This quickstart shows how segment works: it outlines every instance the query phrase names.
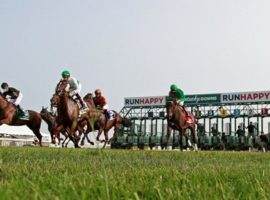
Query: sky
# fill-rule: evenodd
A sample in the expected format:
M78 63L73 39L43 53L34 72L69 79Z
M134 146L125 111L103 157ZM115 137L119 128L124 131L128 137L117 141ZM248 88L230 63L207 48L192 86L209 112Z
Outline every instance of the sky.
M42 106L47 106L57 83L60 79L62 70L69 70L73 76L80 80L82 84L81 96L100 87L111 109L120 111L124 104L124 97L161 96L168 94L169 86L173 83L177 84L186 94L197 94L269 90L270 42L270 1L264 0L124 0L0 0L0 82L8 82L10 86L17 88L23 93L24 97L21 103L23 108L40 111Z

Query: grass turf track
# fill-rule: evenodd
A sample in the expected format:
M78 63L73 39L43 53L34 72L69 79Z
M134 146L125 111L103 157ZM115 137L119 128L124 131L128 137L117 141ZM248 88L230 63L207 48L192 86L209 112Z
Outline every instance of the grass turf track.
M0 199L167 199L270 199L270 153L228 152L215 152L203 151L199 152L161 151L122 150L76 149L64 149L25 147L0 147Z

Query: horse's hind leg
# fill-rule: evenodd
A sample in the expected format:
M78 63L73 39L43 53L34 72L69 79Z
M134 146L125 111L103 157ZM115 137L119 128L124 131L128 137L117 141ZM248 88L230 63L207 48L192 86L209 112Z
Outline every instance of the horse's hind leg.
M41 121L39 122L34 123L35 121L30 124L27 124L27 125L33 132L38 139L39 141L39 146L42 146L42 136L40 132Z
M198 151L197 140L195 128L193 125L192 127L190 127L192 138L192 145L195 151L197 152Z

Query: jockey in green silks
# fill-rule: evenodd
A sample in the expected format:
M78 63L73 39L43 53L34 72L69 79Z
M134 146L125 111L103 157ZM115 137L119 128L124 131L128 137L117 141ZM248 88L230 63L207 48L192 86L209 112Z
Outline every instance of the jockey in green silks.
M176 84L172 84L170 87L169 98L176 99L177 99L177 103L179 103L179 105L183 106L184 104L184 100L185 102L186 97L183 91L179 88L178 88Z

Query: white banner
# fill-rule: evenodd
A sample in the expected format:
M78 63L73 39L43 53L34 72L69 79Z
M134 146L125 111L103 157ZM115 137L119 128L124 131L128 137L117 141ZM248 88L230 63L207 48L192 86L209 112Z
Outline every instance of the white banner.
M137 107L154 106L165 106L166 104L166 96L156 96L152 97L128 97L124 99L124 103L126 107Z
M232 93L225 93L221 94L221 103L236 103L253 102L257 101L259 102L270 101L270 91L261 91L257 92L250 92Z

